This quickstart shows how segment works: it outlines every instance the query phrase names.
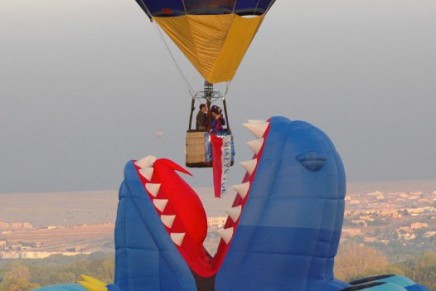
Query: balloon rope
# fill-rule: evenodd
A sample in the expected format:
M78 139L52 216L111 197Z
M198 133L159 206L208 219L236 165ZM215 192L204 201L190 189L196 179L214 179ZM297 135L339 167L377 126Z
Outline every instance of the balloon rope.
M258 0L256 4L255 11L254 9L253 15L256 15L256 12L258 8L260 1L261 0Z
M187 12L186 5L184 0L182 0L183 8L184 6L185 15L189 14Z
M154 21L156 29L158 32L174 63L188 90L188 91L192 98L193 97L195 96L195 93L192 87L184 74L176 60L167 43L160 29L156 23Z
M223 96L223 99L226 98L227 95L231 85L231 81L227 81L226 84L226 89Z
M236 7L238 0L235 0L232 13L234 14L236 9Z
M143 0L140 0L140 1L145 9L146 9L147 13L150 18L150 21L153 22L153 18L151 17L153 17L150 11L146 5L145 4Z
M264 14L266 14L268 12L275 1L276 0L272 0L268 6Z

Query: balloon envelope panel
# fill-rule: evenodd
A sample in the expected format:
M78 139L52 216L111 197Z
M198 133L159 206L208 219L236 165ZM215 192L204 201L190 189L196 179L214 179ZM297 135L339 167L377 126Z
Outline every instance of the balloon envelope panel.
M43 287L33 290L36 291L88 291L80 285L78 284L65 284L63 285L56 285Z

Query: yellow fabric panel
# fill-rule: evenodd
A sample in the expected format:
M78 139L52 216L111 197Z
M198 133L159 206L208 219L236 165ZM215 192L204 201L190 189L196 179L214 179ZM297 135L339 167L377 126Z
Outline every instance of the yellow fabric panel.
M86 289L89 291L107 291L106 283L103 282L90 276L84 275L82 274L81 276L83 280L78 282L81 285Z
M232 25L218 57L215 63L215 65L211 73L208 77L212 80L218 80L217 82L232 80L244 56L265 16L261 16L250 18L245 18L235 15Z
M90 291L106 291L108 290L107 287L103 287L86 281L79 281L78 283L87 290Z
M243 58L263 19L263 15L249 18L241 17L235 14L227 14L225 15L187 15L175 17L155 17L154 19L190 61L205 79L211 83L217 83L231 80L235 74L238 67Z
M104 287L107 285L106 283L100 280L87 275L81 274L82 279L85 281L92 283L92 284Z

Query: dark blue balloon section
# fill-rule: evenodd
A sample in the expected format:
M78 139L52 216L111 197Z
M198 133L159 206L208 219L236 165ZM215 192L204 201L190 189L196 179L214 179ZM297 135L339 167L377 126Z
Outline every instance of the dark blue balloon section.
M241 15L260 15L265 13L276 0L135 0L149 17L156 16L176 16L189 14L212 15L233 13Z

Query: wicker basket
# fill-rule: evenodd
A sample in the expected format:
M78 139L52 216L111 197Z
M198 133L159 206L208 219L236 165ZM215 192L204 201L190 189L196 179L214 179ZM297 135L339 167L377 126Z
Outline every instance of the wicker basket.
M212 167L211 149L209 148L209 154L208 151L208 147L211 145L205 141L205 135L208 135L208 133L204 131L192 130L188 130L186 137L186 167ZM234 152L232 152L231 166L233 166L234 162ZM232 137L231 142L232 150L233 148L233 139ZM230 131L226 133L231 135Z
M192 167L211 166L206 161L206 151L204 137L206 132L202 131L188 131L186 135L186 165Z

